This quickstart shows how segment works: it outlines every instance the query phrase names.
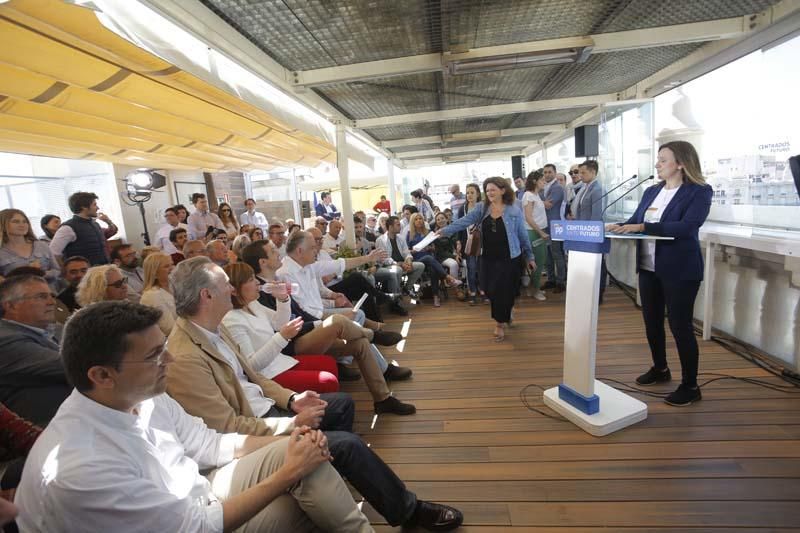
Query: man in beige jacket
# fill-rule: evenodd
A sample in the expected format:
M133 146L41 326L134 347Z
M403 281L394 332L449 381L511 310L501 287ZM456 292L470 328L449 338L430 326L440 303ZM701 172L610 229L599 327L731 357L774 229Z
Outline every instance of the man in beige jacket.
M170 284L179 318L169 338L168 349L176 360L168 369L167 391L189 413L202 418L209 427L221 431L258 435L273 435L291 432L296 425L324 430L333 460L333 465L391 525L419 526L436 531L454 530L463 520L462 513L451 507L418 500L388 466L357 436L352 433L354 406L352 399L344 393L318 394L312 391L297 393L284 388L255 372L230 338L221 322L226 313L232 309L232 289L223 270L206 258L198 257L181 262L170 276Z

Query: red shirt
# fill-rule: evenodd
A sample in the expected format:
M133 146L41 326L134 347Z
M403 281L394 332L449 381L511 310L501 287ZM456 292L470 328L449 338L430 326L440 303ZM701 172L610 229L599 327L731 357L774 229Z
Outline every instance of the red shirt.
M390 202L387 200L382 200L377 203L373 206L373 210L377 212L383 212L389 214L391 214Z

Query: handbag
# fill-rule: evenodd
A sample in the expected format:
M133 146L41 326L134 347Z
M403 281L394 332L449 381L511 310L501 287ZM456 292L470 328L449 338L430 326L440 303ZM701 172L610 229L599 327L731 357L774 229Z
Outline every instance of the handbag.
M465 254L468 256L476 256L480 255L481 245L481 231L480 224L475 224L471 230L468 230L468 235L465 247Z

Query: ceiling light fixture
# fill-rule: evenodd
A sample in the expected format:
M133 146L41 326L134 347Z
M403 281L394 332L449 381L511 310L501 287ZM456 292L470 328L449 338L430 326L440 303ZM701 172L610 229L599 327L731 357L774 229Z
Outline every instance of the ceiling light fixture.
M457 59L446 61L443 65L443 72L447 75L455 76L459 75L522 68L571 63L584 63L588 58L593 48L592 46L531 52L517 54L475 58L471 59Z

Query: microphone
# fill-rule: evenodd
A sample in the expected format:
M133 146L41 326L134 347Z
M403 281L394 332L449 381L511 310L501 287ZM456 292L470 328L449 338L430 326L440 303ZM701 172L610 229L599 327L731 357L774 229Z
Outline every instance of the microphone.
M607 192L594 202L595 203L599 202L606 198L608 196L613 192L624 185L625 184L631 181L636 179L638 177L635 173L633 176L629 178L624 180L624 181Z
M616 199L605 207L600 215L603 216L608 209L621 200L630 192L638 187L642 184L650 180L654 179L655 176L652 175L647 178L640 181L626 191Z

